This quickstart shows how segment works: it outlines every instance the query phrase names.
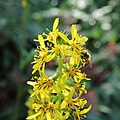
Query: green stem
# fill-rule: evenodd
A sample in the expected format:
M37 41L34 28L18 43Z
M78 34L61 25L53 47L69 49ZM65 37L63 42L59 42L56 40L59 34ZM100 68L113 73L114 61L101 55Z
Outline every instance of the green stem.
M59 77L58 73L55 73L52 77L53 80L55 80Z
M62 77L62 73L63 61L63 57L61 55L58 59L58 74L60 79Z
M63 63L63 58L62 57L58 57L58 73L55 73L52 77L55 81L57 78L61 78L62 77L62 73Z
M58 82L61 81L62 74L63 62L63 56L59 56L58 59L58 79L59 77ZM59 96L59 101L61 104L62 96L62 92L60 92L58 96ZM61 90L61 86L60 84L60 88ZM59 108L60 110L60 106L59 104Z

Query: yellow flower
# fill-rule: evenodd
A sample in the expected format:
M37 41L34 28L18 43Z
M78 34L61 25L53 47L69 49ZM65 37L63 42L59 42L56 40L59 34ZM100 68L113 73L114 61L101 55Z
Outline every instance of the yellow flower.
M87 111L88 113L91 108L91 104L88 108L85 109L84 107L87 102L86 100L82 99L81 99L78 97L73 99L73 95L74 95L75 90L73 87L73 91L72 89L68 96L67 95L63 101L62 101L61 105L61 109L66 109L68 111L73 113L73 117L76 112L77 115L79 119L80 117L80 116L87 113Z
M56 18L53 24L53 28L51 32L50 31L48 35L44 34L42 34L47 36L47 40L50 42L52 42L56 44L56 39L58 36L58 29L57 29L59 22L59 18ZM48 29L48 31L49 31L49 30Z
M85 37L80 37L82 36L77 33L76 25L72 25L71 29L72 39L70 40L68 39L66 35L65 36L62 32L58 32L58 35L70 46L70 50L68 50L72 52L70 52L71 54L70 55L72 60L74 60L74 65L75 63L78 67L80 65L80 61L83 65L84 63L82 61L81 54L84 50L85 52L84 44L85 46L85 42L89 39L88 38L84 36Z
M81 37L81 35L78 35L76 27L76 25L72 25L71 29L72 39L71 44L73 45L73 49L75 46L76 49L80 49L77 47L84 45L85 43L88 39L87 37Z
M79 83L75 84L74 88L75 86L75 92L79 94L80 96L83 92L84 93L86 94L87 92L86 88L85 90L86 85L85 81L84 83Z
M77 52L78 50L78 53L80 49L82 45L83 46L88 39L87 37L81 37L81 35L78 35L77 32L76 25L72 25L71 30L72 36L72 40L69 40L62 32L58 32L58 35L66 42L70 45L72 50Z
M73 114L74 120L79 120L83 117L87 117L86 116L85 114L89 112L91 109L92 105L91 104L88 108L81 110L79 109L73 112Z
M57 110L58 102L57 102L54 104L50 102L40 102L38 103L34 103L33 106L32 106L36 113L36 114L30 116L26 118L26 119L30 120L36 118L38 120L57 120L57 119L61 120L65 120L68 116L68 112L64 115L63 115Z
M32 86L33 86L33 94L32 92L31 97L35 95L36 95L40 94L41 98L46 95L47 97L49 93L50 92L54 90L54 81L50 78L46 76L46 77L45 79L45 75L43 78L38 78L37 82L35 81L36 82L32 81L29 81L26 83Z
M45 61L45 59L48 53L48 50L46 49L43 37L40 35L38 35L38 40L40 45L37 50L38 54L39 55L35 55L34 58L34 62L32 62L36 64L33 66L33 69L32 74L34 74L38 69L40 72L41 67L42 69Z
M70 64L66 64L67 69L65 73L64 73L66 77L70 76L68 77L73 77L73 78L76 83L80 83L82 79L83 81L85 79L86 80L91 80L87 78L86 79L86 75L84 72L83 74L80 67L74 67L74 61L71 57L70 62Z

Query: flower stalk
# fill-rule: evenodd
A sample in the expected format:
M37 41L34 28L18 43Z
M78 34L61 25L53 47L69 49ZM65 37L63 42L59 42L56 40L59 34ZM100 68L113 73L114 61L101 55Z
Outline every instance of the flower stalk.
M77 33L76 25L72 25L71 30L71 39L64 33L58 30L59 18L56 18L53 24L53 29L48 34L44 33L42 35L38 35L38 40L34 40L40 44L38 45L36 50L37 54L34 57L32 74L33 74L33 78L29 81L27 83L33 87L33 89L29 91L31 95L26 103L29 109L28 112L28 117L25 119L32 120L66 120L71 116L73 116L74 120L80 120L83 116L86 117L86 115L90 110L92 106L91 104L87 107L84 106L87 104L87 100L84 98L82 98L82 94L86 94L87 93L85 80L91 80L85 76L87 76L82 70L82 68L86 67L86 65L90 63L91 57L91 56L88 51L85 47L85 44L88 39L87 37L83 37ZM58 69L54 75L50 76L48 76L45 72L45 64L53 60L54 60L58 62ZM38 72L38 76L34 75L37 71Z

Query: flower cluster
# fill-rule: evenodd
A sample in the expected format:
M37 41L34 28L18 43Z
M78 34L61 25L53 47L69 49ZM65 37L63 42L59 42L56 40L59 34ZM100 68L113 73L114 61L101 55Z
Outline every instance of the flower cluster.
M69 39L67 34L58 30L59 18L56 18L53 25L53 29L48 34L44 33L42 35L38 35L38 40L34 41L39 42L39 46L37 46L36 53L37 53L34 57L34 61L33 70L32 72L33 76L31 80L31 81L26 82L30 85L33 86L33 90L29 92L32 94L26 103L29 108L28 114L29 113L28 117L26 119L31 120L29 119L38 120L66 120L70 117L72 117L76 120L80 120L82 116L83 117L86 117L86 112L87 114L90 110L92 105L89 105L86 109L85 106L87 102L86 98L82 98L83 94L87 93L85 80L90 80L82 70L90 61L91 57L88 51L85 47L85 43L88 39L87 37L83 37L77 33L76 25L74 23L71 27L71 39ZM45 73L45 69L46 63L50 62L50 61L54 60L58 62L58 68L55 74L51 76L49 76ZM35 76L35 74L37 71L39 75Z

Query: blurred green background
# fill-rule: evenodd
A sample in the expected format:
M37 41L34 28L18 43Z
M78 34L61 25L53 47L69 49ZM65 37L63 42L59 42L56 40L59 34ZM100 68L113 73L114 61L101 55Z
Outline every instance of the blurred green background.
M28 91L29 87L26 83L27 80L31 79L31 75L32 67L31 63L33 60L34 51L37 45L33 41L34 38L37 38L37 35L40 34L48 28L50 30L52 29L52 25L55 18L58 17L60 18L60 24L59 26L60 30L65 30L70 33L70 28L71 24L76 23L78 30L81 35L86 35L89 39L86 46L90 51L92 55L92 67L87 67L85 70L92 80L87 83L89 92L86 96L89 102L93 104L93 107L91 111L87 116L86 120L120 120L120 0L27 0L0 0L0 120L25 120L27 113L27 107L25 106L25 102L29 96ZM48 73L53 72L49 70Z

